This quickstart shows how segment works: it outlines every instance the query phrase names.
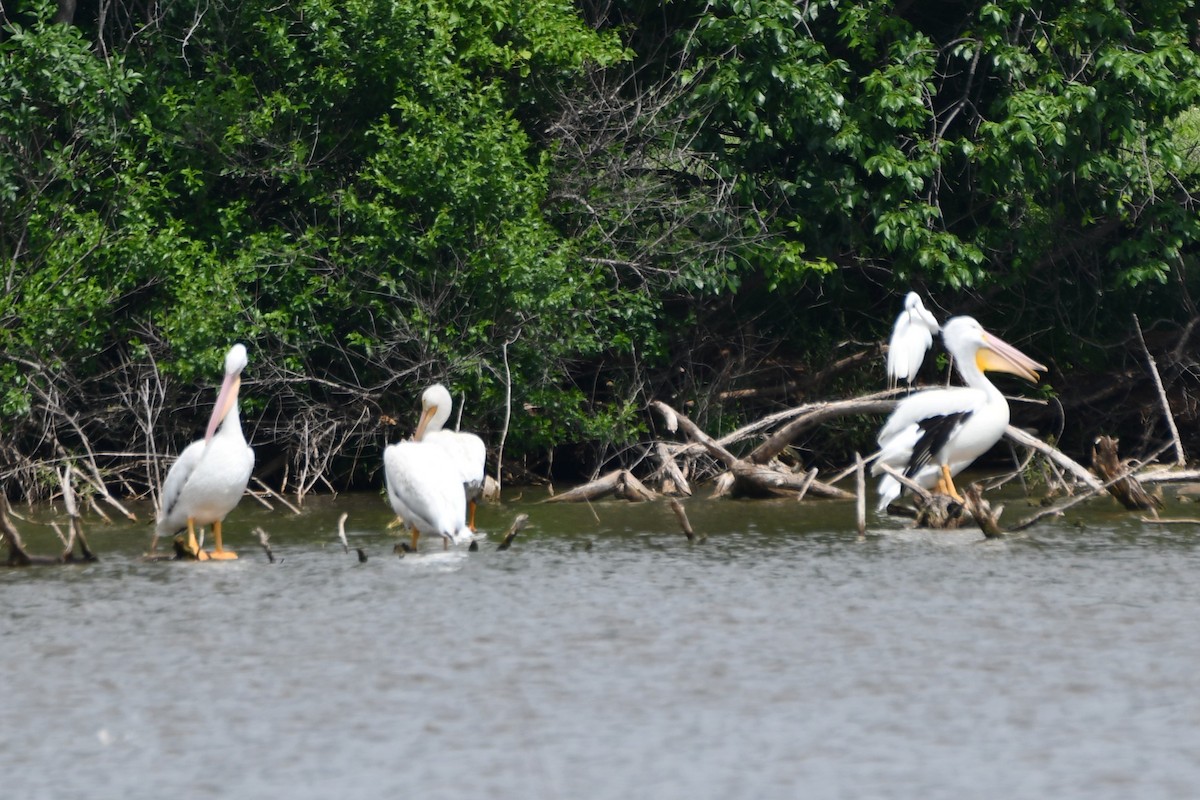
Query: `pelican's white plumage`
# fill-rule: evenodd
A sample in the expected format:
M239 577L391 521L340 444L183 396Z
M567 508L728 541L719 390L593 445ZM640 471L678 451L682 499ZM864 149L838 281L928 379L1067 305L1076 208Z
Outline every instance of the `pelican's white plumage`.
M422 413L414 436L415 440L436 445L445 451L462 477L468 511L468 526L474 531L475 508L484 488L487 451L481 437L471 433L447 430L443 428L451 413L452 407L452 398L446 387L441 384L434 384L422 393Z
M248 445L241 429L238 407L240 376L248 362L246 347L239 343L229 350L225 359L225 376L209 421L205 437L190 444L172 465L162 486L155 538L173 534L186 526L193 548L196 526L212 525L215 549L210 556L216 558L236 558L232 551L224 550L221 535L221 522L236 506L245 492L254 464L254 452Z
M932 345L932 336L941 329L935 317L927 310L916 292L909 292L906 296L904 309L897 317L889 344L887 359L887 367L889 386L894 388L901 380L911 385L915 379L927 352Z
M985 375L984 371L1005 371L1035 382L1046 368L984 329L972 317L957 317L948 321L942 330L943 339L966 386L923 390L909 396L898 404L877 437L881 449L872 472L877 475L884 471L877 465L885 463L928 489L944 482L943 490L955 494L951 479L999 441L1009 421L1009 407L1003 395ZM901 492L901 483L885 473L879 484L879 510L883 511Z
M466 525L466 499L460 472L446 451L439 445L427 442L404 441L385 447L384 458L385 482L389 501L395 514L414 529L413 543L415 547L420 534L440 536L447 544L472 539L472 532Z

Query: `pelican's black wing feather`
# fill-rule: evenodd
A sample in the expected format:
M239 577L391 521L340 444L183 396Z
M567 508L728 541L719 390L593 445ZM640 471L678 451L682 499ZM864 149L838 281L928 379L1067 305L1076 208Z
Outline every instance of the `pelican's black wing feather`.
M919 422L918 426L922 433L914 447L904 473L906 477L913 478L926 465L932 462L935 457L945 446L951 437L972 414L971 410L927 417Z

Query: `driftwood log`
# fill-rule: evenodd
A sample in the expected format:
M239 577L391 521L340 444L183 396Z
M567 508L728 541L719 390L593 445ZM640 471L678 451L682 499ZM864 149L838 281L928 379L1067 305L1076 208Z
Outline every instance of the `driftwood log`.
M1095 471L1105 482L1109 493L1128 510L1151 510L1156 511L1163 506L1162 500L1146 491L1139 480L1129 469L1129 463L1121 461L1118 455L1118 440L1109 436L1100 436L1094 441L1092 453L1092 464Z

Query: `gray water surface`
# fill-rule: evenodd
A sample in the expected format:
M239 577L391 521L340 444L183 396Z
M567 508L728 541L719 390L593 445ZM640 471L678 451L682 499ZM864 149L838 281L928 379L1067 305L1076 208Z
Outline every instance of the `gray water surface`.
M688 500L688 514L705 543L688 544L666 504L533 505L528 497L480 509L481 527L492 534L475 554L425 541L421 554L396 559L386 503L377 495L310 499L301 517L244 502L226 523L226 542L242 555L232 563L144 563L149 525L88 523L97 565L0 571L0 661L5 689L0 712L0 796L8 798L831 798L1194 797L1200 782L1200 557L1197 527L1148 526L1103 500L1018 538L985 543L978 532L907 531L902 520L876 520L864 541L855 537L851 503ZM507 553L494 549L504 527L521 510L534 522ZM363 565L336 542L336 519L345 510L351 542L371 555ZM269 564L249 532L257 524L269 530L278 564ZM25 522L31 544L54 549Z

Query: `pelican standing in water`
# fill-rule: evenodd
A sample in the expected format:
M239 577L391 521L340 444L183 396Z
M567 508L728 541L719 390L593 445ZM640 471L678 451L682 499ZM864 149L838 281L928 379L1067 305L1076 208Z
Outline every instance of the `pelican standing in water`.
M473 535L465 520L466 498L460 471L443 448L435 443L416 441L403 441L384 448L385 482L389 501L395 514L412 528L412 548L416 551L421 533L440 536L443 540L443 548L462 539L469 540Z
M878 465L886 464L922 485L962 501L951 479L998 442L1009 422L1009 408L1004 396L985 375L986 371L1009 372L1036 383L1039 373L1047 368L987 331L973 318L964 316L950 319L942 329L943 339L966 386L923 390L910 395L898 404L877 437L881 449L872 473L877 475L884 471ZM886 473L880 481L878 510L882 512L901 494L901 483Z
M445 451L460 473L464 488L467 507L467 524L472 531L476 530L475 521L476 508L484 486L487 453L485 443L475 434L442 429L452 411L452 398L446 387L440 383L426 389L422 395L422 412L414 436L415 441L435 444Z
M239 343L229 350L225 359L225 375L203 439L191 443L180 455L168 472L161 491L161 507L151 548L153 552L159 536L172 534L186 526L188 533L188 549L202 559L236 559L236 553L223 549L222 521L239 502L247 486L254 463L254 454L243 435L238 412L238 397L241 373L248 363L246 347ZM211 524L215 548L209 553L200 552L196 541L195 528Z
M897 317L890 340L887 358L887 367L889 388L895 388L902 379L911 387L923 362L926 353L932 345L933 334L941 330L937 320L924 306L917 292L909 292L906 297L904 310Z

